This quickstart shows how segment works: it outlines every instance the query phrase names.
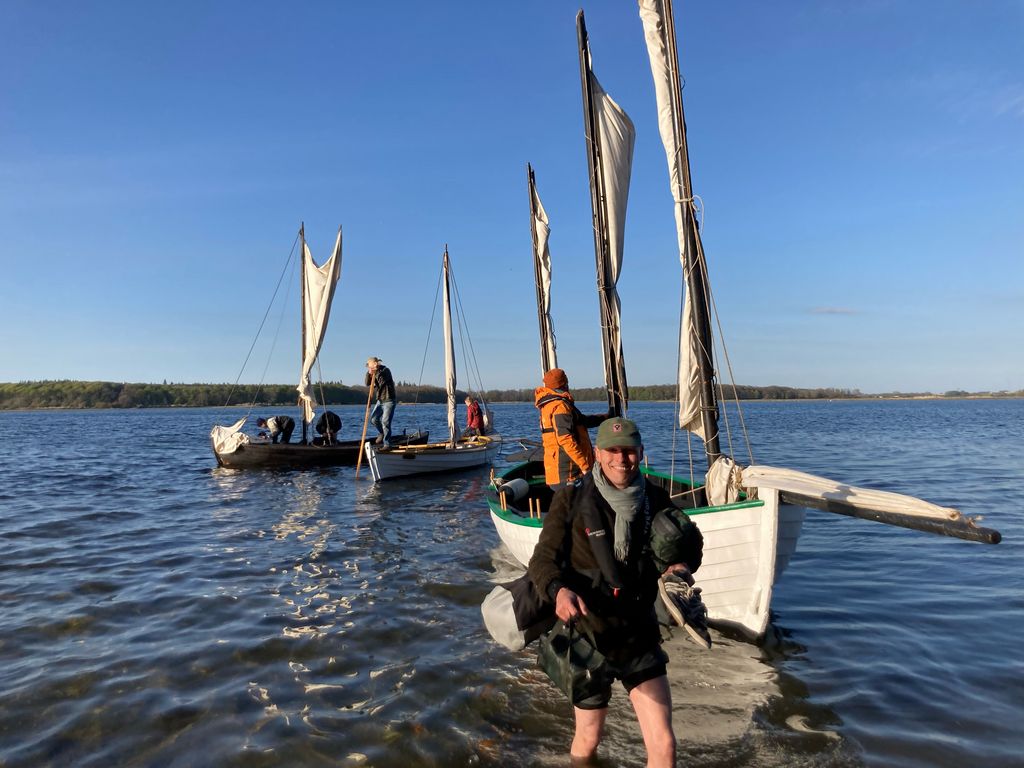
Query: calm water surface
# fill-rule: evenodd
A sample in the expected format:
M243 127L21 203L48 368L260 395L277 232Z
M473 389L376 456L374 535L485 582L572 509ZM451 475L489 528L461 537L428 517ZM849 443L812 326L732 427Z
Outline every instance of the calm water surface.
M511 654L488 640L478 608L491 583L514 572L485 511L483 471L377 486L348 467L304 472L218 470L206 440L210 425L235 421L235 409L0 413L0 766L566 766L572 711L536 669L533 649ZM681 766L1020 766L1024 745L1019 722L1024 706L1024 511L1024 401L750 403L743 410L758 461L921 496L984 517L1006 537L997 547L976 544L810 511L797 554L777 588L772 637L761 648L714 632L715 648L706 652L677 636L668 643ZM603 766L643 766L641 738L622 690L616 692ZM643 430L653 465L669 464L671 405L637 403L630 411ZM494 407L505 435L536 436L536 412L529 404ZM442 408L402 406L395 426L445 431ZM363 409L344 407L345 434L356 436Z

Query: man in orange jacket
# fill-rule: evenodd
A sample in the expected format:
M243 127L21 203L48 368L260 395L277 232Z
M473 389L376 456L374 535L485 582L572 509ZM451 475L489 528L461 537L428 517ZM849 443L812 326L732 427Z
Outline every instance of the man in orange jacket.
M564 370L555 367L544 374L544 386L535 389L535 406L539 409L546 482L554 491L575 481L591 470L594 462L594 452L587 429L596 427L608 417L606 413L590 416L581 413L575 406L573 397L568 388L568 381Z

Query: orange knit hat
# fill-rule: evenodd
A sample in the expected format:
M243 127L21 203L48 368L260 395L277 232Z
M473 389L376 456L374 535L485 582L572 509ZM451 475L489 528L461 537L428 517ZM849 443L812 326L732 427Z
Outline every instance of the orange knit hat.
M545 386L554 389L568 389L568 380L564 370L558 368L554 368L544 373L543 381Z

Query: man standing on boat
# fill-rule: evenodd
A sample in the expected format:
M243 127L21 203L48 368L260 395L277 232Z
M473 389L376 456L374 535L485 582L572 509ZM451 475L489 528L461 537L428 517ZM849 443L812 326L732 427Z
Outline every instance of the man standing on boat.
M261 418L257 419L256 424L258 428L266 428L269 432L270 438L272 443L277 443L280 437L280 442L288 444L295 427L295 422L293 418L288 416L275 416L268 419Z
M648 755L647 766L674 767L675 751L670 690L655 608L662 570L649 545L655 512L672 506L668 492L645 479L639 470L644 450L636 423L618 416L599 425L595 467L590 475L555 494L527 571L539 593L552 603L559 622L540 642L540 664L572 701L575 717L575 733L571 748L572 761L587 764L594 759L602 736L614 680L622 680L638 719ZM687 563L676 561L663 570L666 576L692 581ZM700 566L702 541L694 539L686 554L694 569Z
M391 372L378 357L369 357L366 364L367 368L365 379L365 386L372 386L376 401L370 415L370 422L379 433L376 443L390 449L392 433L391 425L396 402L396 393L394 381Z
M591 470L594 462L594 453L587 429L597 427L606 419L608 414L590 416L582 414L575 406L573 396L569 391L567 375L561 368L553 368L544 374L544 385L535 389L535 405L539 411L543 450L546 483L555 490L572 483Z

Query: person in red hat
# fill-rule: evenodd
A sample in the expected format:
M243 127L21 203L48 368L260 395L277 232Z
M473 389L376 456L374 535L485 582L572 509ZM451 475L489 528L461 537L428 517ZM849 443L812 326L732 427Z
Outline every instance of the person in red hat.
M598 427L607 417L607 413L591 416L581 413L575 405L573 397L569 390L567 375L563 369L553 368L545 373L543 379L544 385L535 389L535 405L539 411L541 428L546 482L552 489L556 490L574 482L591 470L594 462L594 452L587 429Z

